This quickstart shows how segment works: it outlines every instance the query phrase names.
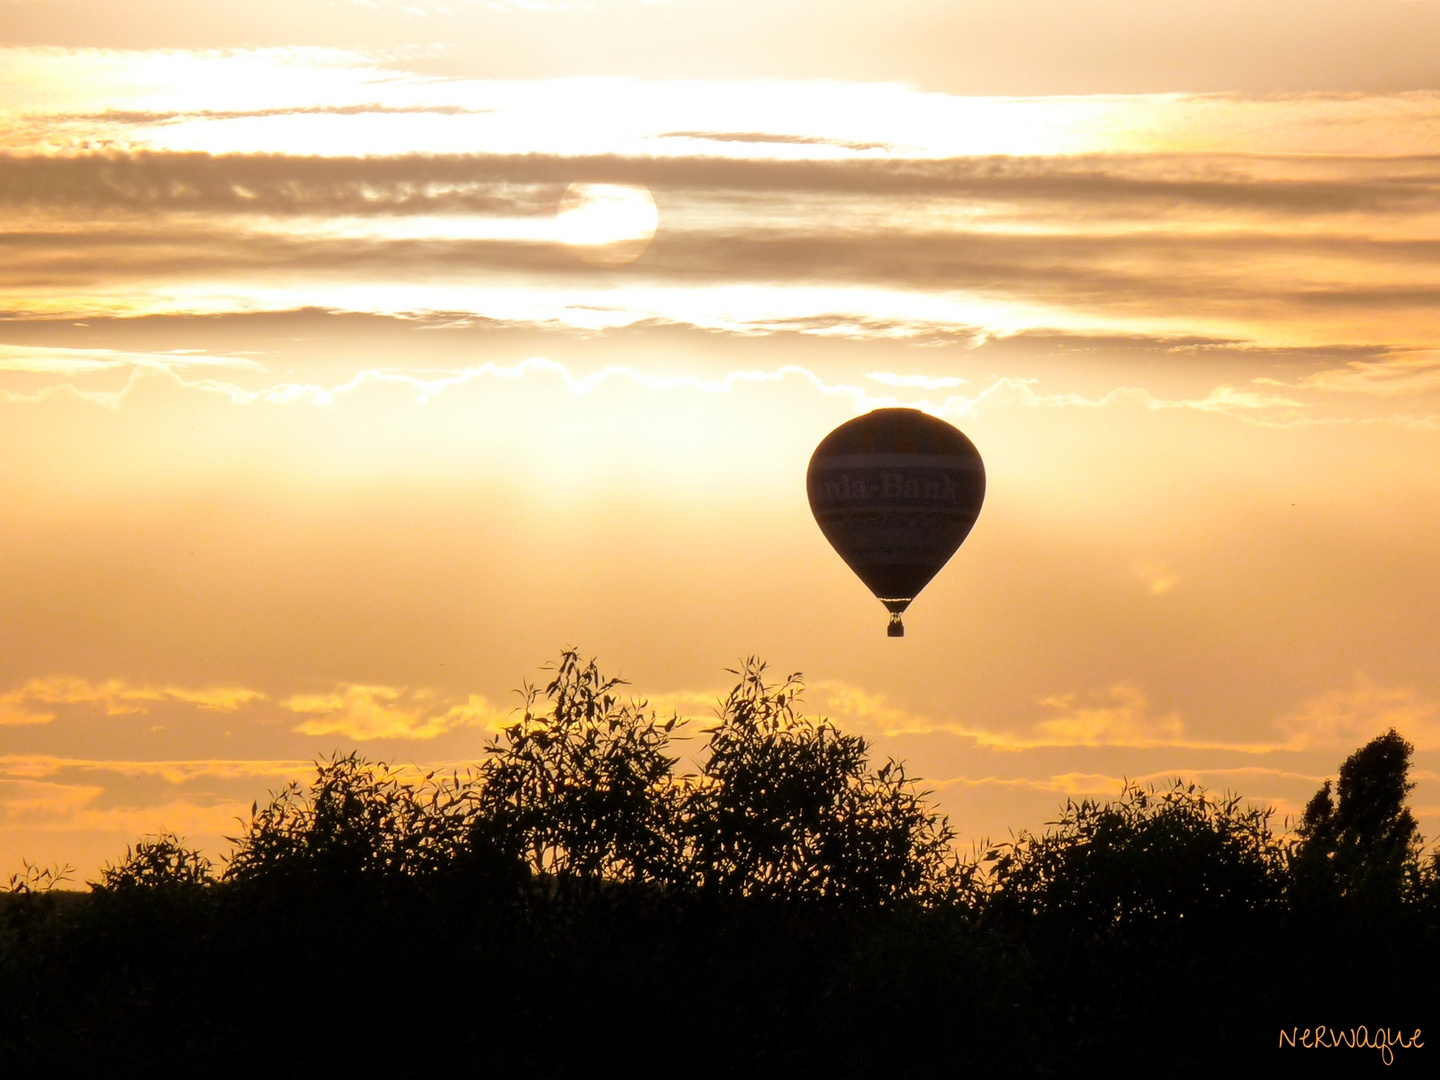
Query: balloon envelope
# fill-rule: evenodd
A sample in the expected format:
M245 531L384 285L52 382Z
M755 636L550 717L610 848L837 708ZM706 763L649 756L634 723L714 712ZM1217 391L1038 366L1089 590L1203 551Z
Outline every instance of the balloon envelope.
M840 425L822 440L811 458L806 482L811 508L822 533L859 578L891 612L889 635L904 636L900 615L956 551L974 525L984 499L985 475L981 456L967 437L949 424L912 408L879 409Z

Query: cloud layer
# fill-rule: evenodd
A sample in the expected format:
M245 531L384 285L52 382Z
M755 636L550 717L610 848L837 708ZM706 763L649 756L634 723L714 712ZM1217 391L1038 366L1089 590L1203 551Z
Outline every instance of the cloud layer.
M345 158L111 153L94 156L0 156L0 275L13 317L323 307L411 312L437 309L492 319L583 324L598 307L612 323L647 320L759 330L796 320L825 320L850 332L1011 332L1040 329L1213 336L1266 345L1421 347L1434 339L1440 290L1440 175L1429 158L1302 161L1175 156L806 161L558 156ZM651 248L630 267L587 267L555 237L554 213L566 184L577 181L648 186L660 205L661 227Z

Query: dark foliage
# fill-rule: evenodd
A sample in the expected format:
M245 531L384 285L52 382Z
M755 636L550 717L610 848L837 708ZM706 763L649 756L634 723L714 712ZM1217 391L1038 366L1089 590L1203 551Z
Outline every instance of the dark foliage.
M118 865L108 865L102 870L100 880L89 884L93 892L100 893L120 893L132 890L187 889L213 884L215 880L211 861L198 851L185 847L183 840L172 833L165 833L140 839L131 847Z
M1177 781L1165 790L1128 784L1115 802L1068 801L1059 819L1042 835L1027 833L989 853L993 861L984 911L985 922L1047 961L1037 985L1054 1037L1065 1040L1069 1064L1101 1071L1120 1045L1136 1055L1147 1046L1184 1073L1218 1065L1255 1034L1253 1017L1236 1009L1233 988L1262 966L1280 922L1285 873L1283 850L1269 827L1270 811L1244 806L1238 797L1214 798L1200 788ZM1173 1032L1205 1030L1206 1039L1172 1042Z
M1118 800L1106 804L1068 801L1059 819L1043 836L1027 833L995 850L990 916L1044 933L1058 927L1095 945L1111 943L1151 947L1153 943L1212 932L1239 918L1275 910L1284 888L1284 856L1269 826L1270 811L1243 806L1238 795L1215 799L1203 789L1177 781L1168 789L1142 788L1128 782Z
M865 739L843 734L827 721L797 715L798 675L775 687L764 682L764 665L752 661L735 673L741 679L724 703L719 723L708 731L709 740L700 775L685 787L681 800L681 881L726 897L751 897L798 903L824 902L870 910L906 901L927 902L947 898L961 875L952 851L953 834L946 820L937 818L896 761L871 769Z
M1309 902L1346 900L1361 906L1394 905L1419 884L1421 846L1416 823L1404 800L1414 785L1408 780L1409 758L1414 748L1392 729L1352 754L1340 767L1337 789L1338 806L1332 796L1328 779L1307 805L1298 831L1300 839L1293 854L1297 886Z
M571 650L471 773L417 777L345 754L320 763L312 785L287 787L253 809L221 873L174 834L141 839L82 893L53 889L68 871L27 866L0 896L0 1058L9 1070L116 1075L248 1074L278 1068L322 1075L563 1076L684 1071L702 1076L1101 1076L1141 1068L1177 1076L1345 1072L1382 1064L1377 1051L1277 1056L1277 1031L1323 1023L1426 1027L1440 992L1440 887L1405 804L1410 748L1394 731L1356 751L1310 805L1293 844L1272 832L1269 812L1180 783L1158 789L1129 785L1114 802L1070 802L1042 834L1023 833L971 865L955 857L952 831L894 761L872 767L866 742L798 711L799 678L768 684L762 664L747 661L706 736L694 775L676 774L678 721L661 717ZM1386 1075L1426 1074L1426 1058L1400 1053Z
M263 807L253 804L251 822L230 857L223 876L229 882L250 883L276 877L304 876L350 886L361 880L424 877L451 868L468 849L470 809L475 797L471 786L454 777L437 781L432 773L416 786L405 782L383 764L371 765L352 753L317 764L317 778L308 793L292 782Z
M657 881L672 878L678 855L675 823L679 805L671 774L676 759L667 753L676 719L663 722L641 702L627 701L616 691L622 681L600 675L593 660L584 665L573 650L564 653L543 696L546 709L536 709L543 697L534 687L525 687L523 716L491 744L472 791L475 801L471 830L501 850L509 850L535 873L614 881Z

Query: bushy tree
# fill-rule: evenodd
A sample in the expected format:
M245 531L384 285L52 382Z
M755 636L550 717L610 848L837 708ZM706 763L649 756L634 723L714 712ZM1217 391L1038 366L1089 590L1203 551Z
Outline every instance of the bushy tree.
M371 765L352 753L320 764L308 792L293 782L253 812L222 877L244 882L280 873L300 873L331 879L422 876L484 857L551 878L575 881L641 882L718 897L833 902L854 909L879 909L904 901L932 902L954 893L965 877L952 851L953 832L897 762L871 767L867 741L798 711L799 675L770 686L762 662L746 661L708 736L698 775L677 777L670 743L680 722L618 692L623 683L566 649L543 691L526 685L522 716L489 743L485 759L472 774L410 784L383 764ZM183 873L172 841L138 846L105 882Z
M228 881L248 881L274 875L303 873L337 882L362 877L417 877L450 868L467 848L474 796L471 784L456 776L436 778L433 773L413 785L383 763L368 763L353 752L317 764L317 776L307 793L293 781L262 806L252 803L252 816L244 835L231 840L237 845L222 876Z
M1174 1075L1206 1075L1240 1044L1253 1045L1255 1019L1237 1005L1234 986L1275 962L1269 948L1283 919L1284 867L1282 842L1270 830L1270 810L1244 806L1238 796L1213 797L1196 785L1176 781L1167 788L1126 783L1118 799L1107 803L1068 800L1060 817L1042 834L1024 833L993 851L980 922L1032 958L1036 1013L1042 1018L1045 1044L1065 1047L1055 1063L1062 1074L1108 1075L1118 1064L1164 1059ZM1176 1038L1182 1033L1199 1033L1203 1038Z
M212 884L215 880L211 861L197 850L186 846L182 838L169 831L156 835L142 838L127 850L125 855L117 864L108 864L102 869L99 880L88 883L94 891L100 893L118 893L157 888L179 889L194 888Z
M1166 790L1127 782L1117 801L1068 800L1060 818L1043 835L1023 831L1016 840L993 849L988 904L991 914L1013 924L1026 923L1063 929L1064 933L1094 940L1141 940L1230 923L1235 917L1276 905L1283 892L1283 848L1270 828L1271 810L1244 806L1238 796L1212 797L1203 788L1177 780Z
M718 723L708 730L709 741L698 776L688 785L683 808L685 878L693 885L718 894L804 901L823 900L874 908L909 899L935 899L954 887L958 873L948 821L936 815L897 762L888 761L877 769L870 767L868 743L859 736L842 734L829 720L802 716L795 708L802 688L798 673L773 686L765 681L765 665L752 658L734 673L740 679L723 703Z
M677 801L671 773L676 760L666 751L678 719L663 720L642 701L627 700L618 691L624 681L601 675L594 660L582 662L576 650L565 649L544 692L525 686L523 715L489 745L477 778L474 834L499 847L516 852L534 872L576 878L660 881L674 876Z

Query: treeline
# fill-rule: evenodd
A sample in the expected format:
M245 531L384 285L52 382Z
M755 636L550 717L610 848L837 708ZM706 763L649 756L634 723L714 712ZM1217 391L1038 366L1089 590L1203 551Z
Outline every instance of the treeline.
M1253 1075L1352 1073L1358 1068L1429 1074L1424 1047L1305 1049L1306 1028L1411 1034L1431 1023L1440 989L1440 870L1406 805L1411 747L1393 730L1356 751L1309 804L1294 837L1276 834L1269 812L1180 783L1159 790L1130 785L1115 802L1070 801L1049 828L962 858L950 827L896 762L872 763L866 741L797 711L798 679L769 683L759 662L744 664L688 775L677 770L680 729L569 651L473 771L413 780L349 754L319 764L311 786L290 785L253 810L222 868L171 834L139 840L84 893L55 891L46 872L26 869L0 898L0 1057L10 1068L117 1075L216 1075L282 1068L313 1074L569 1076L611 1071L738 1076L1114 1075L1133 1066L1190 1076L1236 1066Z

